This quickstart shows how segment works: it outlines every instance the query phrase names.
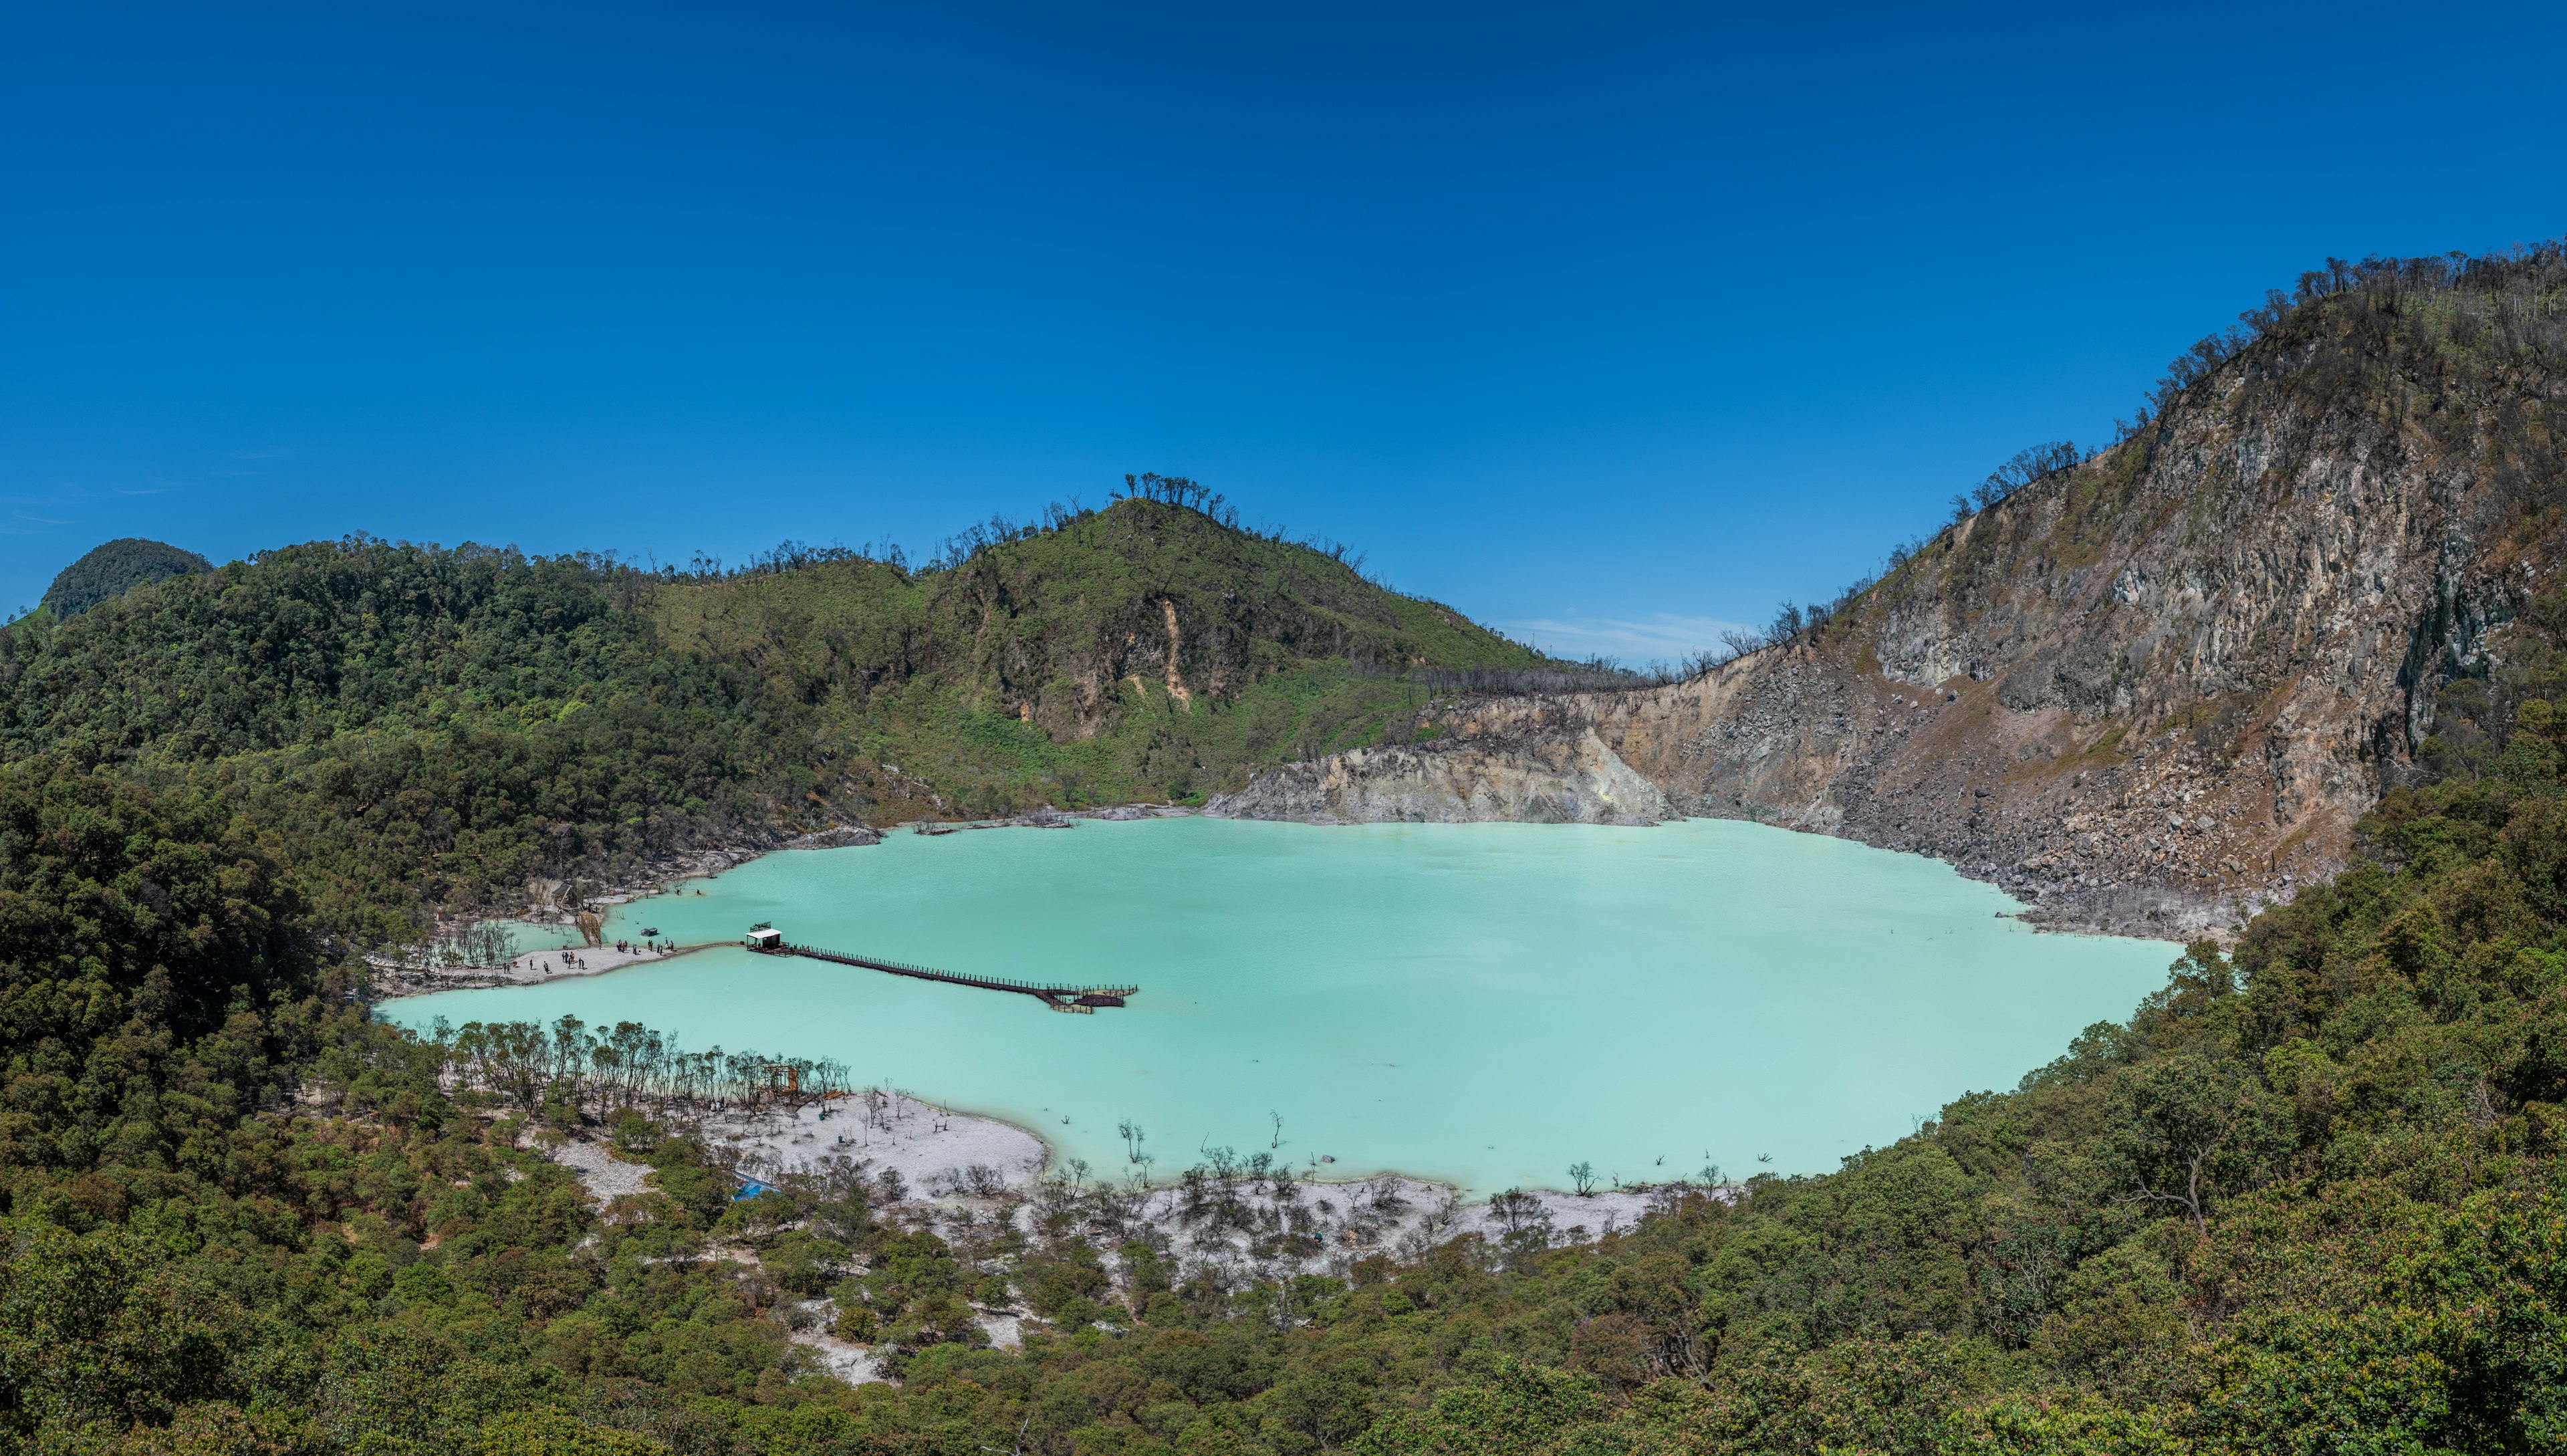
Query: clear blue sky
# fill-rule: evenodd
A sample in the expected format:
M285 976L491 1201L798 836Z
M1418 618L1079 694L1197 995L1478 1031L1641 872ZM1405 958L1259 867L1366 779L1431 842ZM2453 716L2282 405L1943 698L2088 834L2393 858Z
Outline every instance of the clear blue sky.
M783 537L926 547L970 519L1106 493L1126 469L1196 475L1262 519L1355 543L1384 578L1565 650L1652 657L1843 584L2023 444L2107 437L2171 355L2329 255L2488 250L2567 232L2562 7L1967 7L1278 6L225 6L12 5L0 30L0 608L32 603L56 570L102 538L145 534L223 558L342 533L736 560Z

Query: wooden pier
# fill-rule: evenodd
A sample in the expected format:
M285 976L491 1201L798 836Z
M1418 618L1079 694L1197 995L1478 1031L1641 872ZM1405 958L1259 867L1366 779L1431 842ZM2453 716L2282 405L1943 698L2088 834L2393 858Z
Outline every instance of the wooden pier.
M978 989L1028 995L1056 1012L1091 1016L1097 1008L1122 1008L1138 987L1072 987L964 975L893 961L834 952L787 942L778 937L760 938L753 934L747 948L760 954L797 956L917 979Z

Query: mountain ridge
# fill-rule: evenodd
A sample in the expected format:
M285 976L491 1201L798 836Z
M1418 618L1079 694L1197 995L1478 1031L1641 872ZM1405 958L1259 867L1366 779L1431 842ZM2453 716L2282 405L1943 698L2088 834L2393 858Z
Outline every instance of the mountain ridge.
M2356 820L2387 790L2426 774L2437 728L2503 736L2510 709L2466 692L2507 649L2505 629L2555 577L2567 488L2567 269L2554 248L2515 259L2374 265L2258 311L2252 336L2205 343L2116 445L1979 505L1806 630L1675 684L1632 693L1455 703L1437 721L1444 732L1421 748L1443 781L1467 781L1473 756L1516 772L1525 740L1591 732L1679 812L1762 819L1939 856L2034 903L2038 917L2060 925L2178 936L2226 929L2248 909L2330 875L2346 858ZM1346 784L1320 814L1359 818L1367 798L1433 815L1372 764L1281 771L1215 809L1262 817L1313 770Z
M1391 593L1327 550L1239 529L1187 482L1159 482L1165 493L980 535L926 568L839 550L788 549L739 571L647 571L605 558L349 539L280 548L214 570L142 584L66 621L41 612L0 630L0 755L102 769L246 808L298 865L322 920L370 944L426 933L422 916L501 912L663 873L665 864L709 849L767 848L827 827L1200 796L1270 764L1375 741L1417 699L1411 668L1496 673L1566 669L1438 604Z

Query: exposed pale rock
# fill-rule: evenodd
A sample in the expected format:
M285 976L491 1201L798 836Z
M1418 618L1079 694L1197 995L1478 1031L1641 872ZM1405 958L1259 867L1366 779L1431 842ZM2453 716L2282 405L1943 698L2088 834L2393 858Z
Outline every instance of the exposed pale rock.
M1526 731L1510 738L1474 737L1458 750L1431 743L1362 748L1263 774L1240 792L1211 799L1205 812L1220 817L1302 821L1314 823L1512 821L1567 823L1645 823L1666 815L1666 800L1658 788L1617 756L1591 729L1569 732Z

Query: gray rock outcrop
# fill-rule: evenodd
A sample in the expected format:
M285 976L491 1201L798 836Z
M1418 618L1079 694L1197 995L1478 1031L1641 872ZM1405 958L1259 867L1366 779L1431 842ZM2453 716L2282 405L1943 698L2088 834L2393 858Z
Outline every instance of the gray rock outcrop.
M1455 745L1406 744L1361 748L1262 774L1238 793L1216 796L1205 808L1213 816L1324 823L1373 822L1439 822L1505 820L1562 823L1647 823L1666 815L1666 800L1659 788L1620 759L1591 729L1536 726L1508 736L1474 736Z

